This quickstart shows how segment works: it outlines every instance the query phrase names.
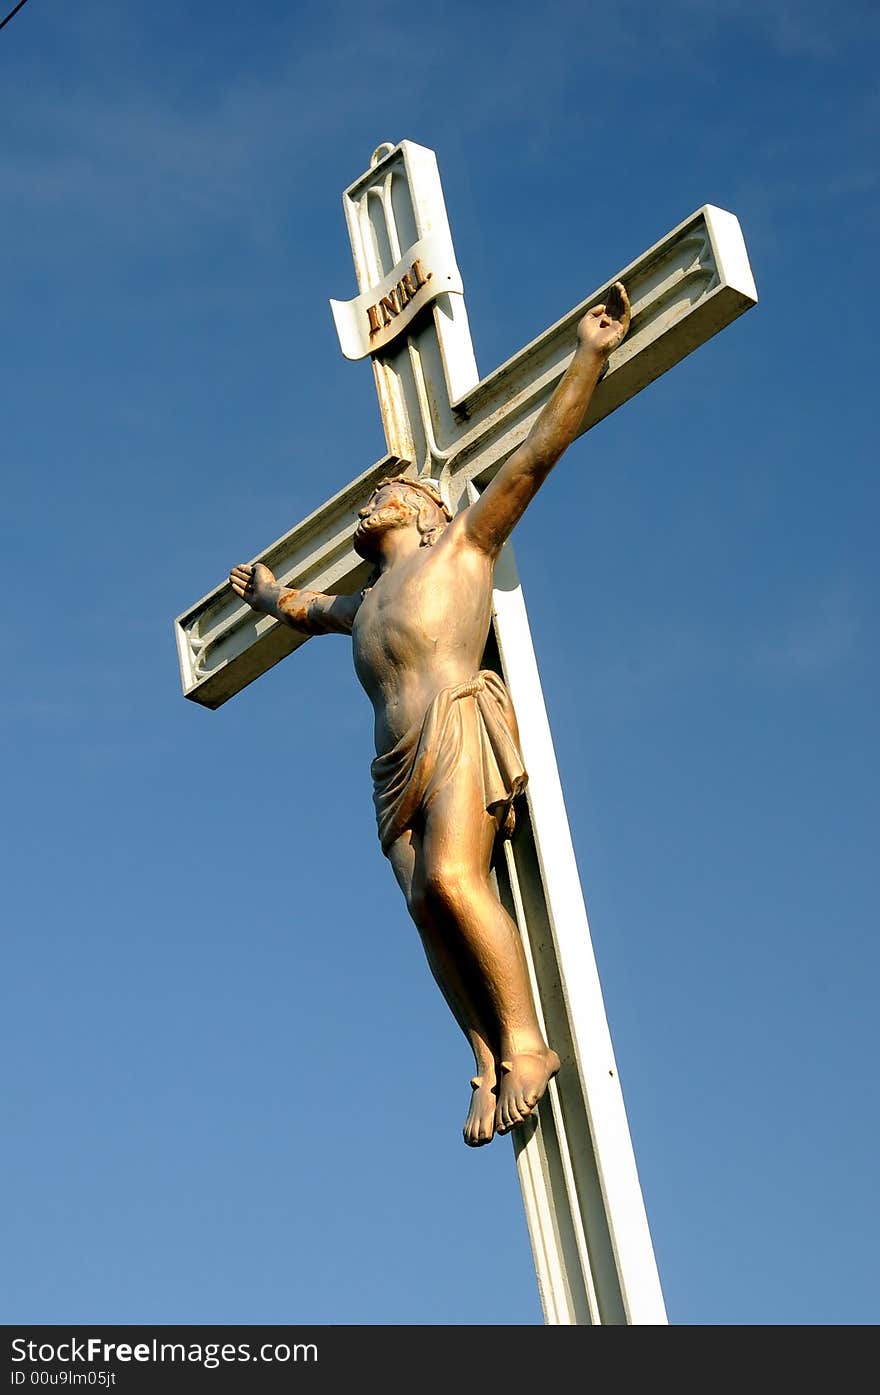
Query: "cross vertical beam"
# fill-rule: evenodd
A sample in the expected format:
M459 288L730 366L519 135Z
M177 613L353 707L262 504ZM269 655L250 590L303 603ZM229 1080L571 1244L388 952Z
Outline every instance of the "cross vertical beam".
M546 1036L564 1063L533 1120L513 1134L519 1176L545 1320L554 1324L663 1324L667 1319L604 1004L523 595L510 546L496 564L493 627L500 666L518 714L523 754L530 778L526 790L527 817L519 821L498 876L500 897L517 923L525 947L534 994Z

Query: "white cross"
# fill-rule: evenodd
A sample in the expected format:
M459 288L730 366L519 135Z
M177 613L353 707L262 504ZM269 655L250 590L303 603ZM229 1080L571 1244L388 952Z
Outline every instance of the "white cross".
M706 205L487 378L479 380L434 152L406 141L378 147L367 170L345 193L344 202L360 293L352 302L331 302L343 351L350 359L371 355L389 453L255 559L268 564L285 586L348 594L364 584L367 569L350 544L359 510L382 476L406 472L431 475L455 511L474 497L527 434L573 356L577 322L618 278L627 286L634 313L629 335L612 357L580 430L585 431L757 302L756 291L738 221L731 214ZM485 665L499 665L515 703L528 775L527 811L498 871L498 892L519 926L546 1035L564 1064L535 1115L512 1134L545 1319L550 1323L664 1323L666 1318L528 624L510 545L495 566L494 620ZM223 583L175 622L185 696L216 708L306 640L270 617L256 615Z

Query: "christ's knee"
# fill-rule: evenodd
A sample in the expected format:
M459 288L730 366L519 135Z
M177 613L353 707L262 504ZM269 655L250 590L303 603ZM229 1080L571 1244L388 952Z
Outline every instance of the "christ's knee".
M488 890L486 879L475 872L473 868L456 861L443 860L428 869L424 881L424 898L427 908L459 921L476 905L482 901Z

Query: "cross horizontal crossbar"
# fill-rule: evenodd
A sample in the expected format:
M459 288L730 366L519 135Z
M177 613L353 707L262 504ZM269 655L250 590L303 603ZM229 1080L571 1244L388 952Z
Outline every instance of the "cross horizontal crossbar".
M452 405L458 430L452 439L441 442L444 458L440 481L453 508L459 507L472 480L483 486L527 434L568 365L575 350L577 323L587 310L604 299L614 279L626 283L634 311L629 336L611 357L606 375L597 388L578 434L585 432L725 327L756 302L757 296L739 224L735 216L707 204ZM184 695L208 708L217 708L307 640L271 617L255 615L223 582L175 621ZM386 455L254 559L269 565L283 584L336 594L350 594L364 584L368 570L351 545L358 511L383 475L405 472L412 462Z

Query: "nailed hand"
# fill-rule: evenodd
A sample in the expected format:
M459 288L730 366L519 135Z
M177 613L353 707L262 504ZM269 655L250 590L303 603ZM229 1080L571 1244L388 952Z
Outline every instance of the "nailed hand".
M623 340L630 326L631 311L626 289L618 280L611 288L605 302L594 307L583 317L578 326L578 343L606 358Z

